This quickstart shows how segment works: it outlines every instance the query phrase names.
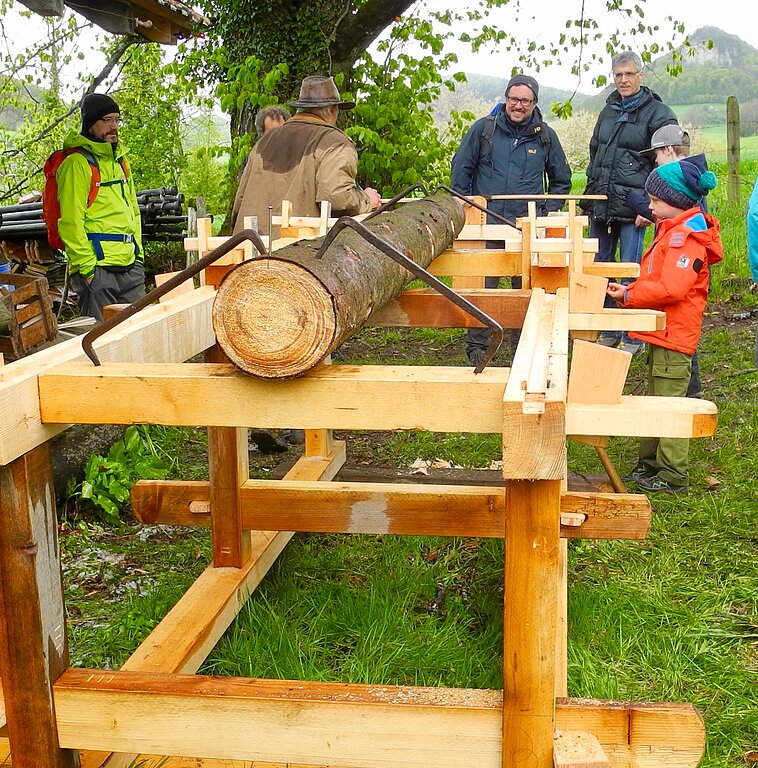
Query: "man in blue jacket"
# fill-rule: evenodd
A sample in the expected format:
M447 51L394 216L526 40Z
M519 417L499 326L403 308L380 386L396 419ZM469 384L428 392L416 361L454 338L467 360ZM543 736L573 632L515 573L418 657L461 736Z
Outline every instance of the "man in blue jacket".
M554 130L544 122L537 104L539 88L536 80L531 76L520 74L512 77L505 88L504 101L489 115L476 121L468 131L452 161L452 188L462 194L488 197L499 195L569 194L571 187L571 170L560 142ZM472 365L477 365L481 360L489 340L488 328L470 329L467 335L467 358ZM527 200L488 200L487 209L511 220L527 215ZM563 200L543 200L537 206L539 215L560 210ZM487 277L485 283L487 288L497 288L499 277ZM487 248L503 247L500 241L487 241ZM496 218L488 216L488 223L500 223Z

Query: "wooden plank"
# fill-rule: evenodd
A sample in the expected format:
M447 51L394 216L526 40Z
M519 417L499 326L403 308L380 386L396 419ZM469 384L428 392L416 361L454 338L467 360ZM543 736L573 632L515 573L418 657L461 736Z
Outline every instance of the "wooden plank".
M431 289L413 289L406 291L399 297L372 314L368 319L366 325L393 327L453 327L457 328L472 327L482 327L481 323L447 298ZM506 289L465 289L457 292L506 328L521 328L528 304L530 295L529 291Z
M452 275L451 287L458 292L463 289L481 289L485 287L485 275L511 274L497 269L493 271L477 271L467 274L462 274L456 271L445 273ZM486 224L487 211L466 204L464 213L465 217L465 224L482 225ZM457 249L467 248L486 249L486 243L482 240L470 240L460 239L453 245ZM472 196L471 199L480 206L486 207L486 199L481 196ZM471 264L471 259L466 259L466 264Z
M554 768L610 768L610 763L598 739L594 734L586 732L569 731L559 730L555 734L554 745L553 762Z
M62 744L74 747L209 758L319 764L357 768L429 768L459 768L472 765L472 755L478 768L494 768L501 765L502 741L502 697L499 691L421 688L182 676L69 669L53 688ZM615 768L695 768L704 751L705 736L702 720L690 705L613 703L588 700L562 700L556 706L556 725L561 728L588 731L596 734ZM635 730L635 720L646 725Z
M665 313L655 310L629 310L608 308L601 311L592 313L572 312L569 317L569 330L624 330L622 329L645 331L662 330L665 326Z
M447 250L438 255L428 268L429 273L439 277L446 276L453 276L452 287L457 291L479 288L484 288L483 276L488 274L501 275L508 275L519 274L521 269L520 246L518 251L514 250L509 251L502 249L459 249L456 244L455 250ZM463 278L478 278L477 282Z
M607 278L596 275L574 272L570 272L569 281L570 312L574 313L583 312L602 312L608 283Z
M165 305L156 305L147 308L98 340L95 347L101 360L107 362L119 360L136 362L181 361L189 359L215 342L210 313L215 292L210 288L203 288L181 297ZM6 464L61 432L66 425L43 425L40 415L37 375L66 361L87 360L81 348L81 336L67 341L3 366L3 378L0 382L0 465Z
M503 738L502 767L509 768L524 764L538 768L548 765L552 759L555 703L556 668L555 663L558 609L560 480L527 481L515 480L507 483L505 529Z
M639 265L632 262L590 262L583 265L583 273L588 274L602 276L616 281L620 278L635 278L639 277Z
M632 355L628 352L581 340L574 340L573 347L571 369L568 384L567 398L569 402L619 404L621 400Z
M190 292L195 289L193 278L189 278L179 285L167 293L160 297L159 302L165 302L173 298ZM159 287L172 278L176 276L179 272L175 271L173 272L161 273L154 276L156 287Z
M108 364L98 368L73 362L39 375L39 400L44 422L103 423L236 426L243 420L247 426L286 428L297 422L304 428L365 429L369 430L416 429L470 433L503 433L502 398L510 369L489 367L480 375L467 368L423 366L325 366L300 379L270 382L244 375L232 367L218 364ZM715 433L717 412L715 404L701 399L623 396L620 405L568 404L565 409L567 433L591 435L701 437Z
M560 301L561 311L555 312L557 296L547 295L540 289L534 289L503 399L503 470L505 478L526 479L557 479L565 474L565 353L555 345L562 344L568 319L568 302L564 299Z
M13 764L18 768L74 768L74 755L59 746L52 696L52 685L69 663L57 533L55 499L49 444L44 444L0 469L0 643L0 676L3 682L3 699L9 739L13 749Z
M491 486L417 485L401 483L335 482L325 487L313 482L249 480L240 492L243 524L245 529L419 535L476 536L494 538L503 536L505 507L501 493ZM561 535L568 538L615 539L643 539L650 528L651 508L645 495L566 492L561 495L561 517L568 515L561 528ZM132 488L131 503L135 517L148 524L210 526L209 484L201 481L140 481Z
M501 399L509 369L489 368L479 375L468 368L423 366L320 366L302 378L287 380L264 380L249 376L226 364L146 365L116 363L98 367L77 363L58 368L41 377L44 420L58 422L72 419L79 423L106 423L135 422L227 426L274 427L287 428L295 424L306 429L332 428L345 429L349 423L364 429L428 429L433 431L500 432L500 425L481 405Z

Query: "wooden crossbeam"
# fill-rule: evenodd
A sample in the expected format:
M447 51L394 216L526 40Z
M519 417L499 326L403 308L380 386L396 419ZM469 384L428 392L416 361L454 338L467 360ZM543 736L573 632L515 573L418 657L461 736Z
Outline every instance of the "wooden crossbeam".
M248 529L414 535L472 536L502 538L504 534L504 488L396 483L331 482L327 485L311 482L248 480L240 492L243 528ZM649 531L651 512L649 501L641 494L609 494L566 492L561 495L561 536L568 538L617 539L643 539ZM140 481L132 488L131 505L136 517L146 524L210 526L209 483L200 481Z
M568 320L568 296L564 288L555 295L548 295L541 289L534 289L532 295L503 400L503 473L505 478L522 479L559 479L565 475L566 447L565 435Z
M495 691L399 687L170 675L68 669L53 687L60 742L64 747L233 759L310 763L367 768L383 765L453 768L475 764L480 768L501 766L502 734L501 727L502 695ZM596 733L614 765L635 768L695 768L703 753L705 735L701 718L691 705L629 704L567 699L556 704L556 726L562 728Z
M211 309L215 292L210 288L202 288L163 304L148 307L97 341L95 346L101 361L184 361L197 354L215 342L211 318ZM3 366L3 378L0 382L0 465L6 464L58 434L69 422L56 425L43 425L40 415L38 375L64 362L86 359L81 347L81 336Z
M73 362L39 375L39 400L43 423L144 423L170 425L260 426L286 428L298 423L303 428L365 429L370 430L417 429L471 433L502 433L503 423L501 412L503 393L510 374L508 368L489 368L477 375L467 368L408 366L323 366L297 380L267 381L250 377L224 364L136 364L112 363L98 367ZM566 433L581 435L704 437L715 433L717 418L716 404L701 399L624 396L618 405L574 403L566 406Z

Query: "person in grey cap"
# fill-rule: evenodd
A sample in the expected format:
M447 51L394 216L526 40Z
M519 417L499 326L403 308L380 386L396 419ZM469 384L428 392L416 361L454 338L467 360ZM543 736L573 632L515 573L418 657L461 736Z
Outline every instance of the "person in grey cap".
M530 75L516 74L506 84L503 103L497 105L490 115L480 118L470 127L452 161L451 187L460 194L486 196L488 210L512 221L527 214L527 199L488 199L498 195L569 194L571 187L571 171L557 134L543 119L538 107L539 85ZM476 366L481 360L489 340L489 329L475 328L468 331L466 352L469 363ZM537 201L538 215L560 210L564 201L554 199ZM489 288L497 288L500 277L487 277L484 285ZM502 241L487 241L487 248L502 248ZM499 219L488 215L487 223L501 223ZM519 278L513 278L513 287L520 287Z
M299 109L297 113L277 129L266 133L255 145L248 158L236 195L232 212L235 233L244 229L244 217L257 216L258 231L268 235L269 205L275 216L280 214L283 199L292 204L292 214L299 216L319 216L319 202L330 201L333 215L354 215L371 211L380 205L380 195L372 188L362 189L356 181L358 157L355 145L336 125L340 110L352 109L356 103L342 100L332 77L310 76L302 80L299 99L286 105Z
M129 149L119 140L120 110L118 104L108 94L88 93L80 104L81 130L67 135L63 148L67 155L55 172L60 212L57 228L68 258L71 285L77 295L80 313L103 321L102 307L111 304L132 303L145 293L140 213L133 179L126 158Z
M644 152L650 148L653 134L662 126L678 123L675 114L655 93L643 84L643 65L639 55L632 51L623 51L612 58L612 71L615 85L598 117L590 142L585 193L589 195L606 195L606 200L586 200L582 207L590 217L590 237L598 239L600 245L595 261L614 261L617 248L620 262L640 263L646 227L637 225L635 212L626 203L631 189L644 190L645 181L654 167L653 158ZM601 333L600 343L609 346L620 346L633 353L642 350L642 344L633 340L623 331Z

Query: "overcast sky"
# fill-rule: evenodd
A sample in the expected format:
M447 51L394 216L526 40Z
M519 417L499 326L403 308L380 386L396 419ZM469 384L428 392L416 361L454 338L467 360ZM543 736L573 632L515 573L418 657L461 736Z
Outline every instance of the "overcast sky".
M673 14L684 23L687 33L703 26L714 26L740 37L758 49L758 26L752 18L755 0L690 0L676 4L659 0L636 0L645 11L645 24L660 25L664 30L656 40L662 46L670 39L679 44L684 36L673 37L671 22L665 18ZM488 21L514 33L522 40L555 41L564 28L566 18L579 18L582 0L512 0L507 6L493 11ZM483 73L508 79L511 67L518 66L517 56L504 50L481 50L473 55L466 45L455 46L459 59L458 69L472 73ZM593 75L608 74L610 69L608 62L583 75L580 84L570 72L571 62L566 59L562 65L534 72L541 84L593 93L597 90L591 83ZM0 44L5 49L19 51L38 40L45 32L44 23L38 18L19 23L17 15L11 12L2 20L7 36ZM610 14L606 9L606 0L584 0L585 17L597 19L603 29L614 30L626 23L618 13ZM434 8L461 8L471 4L463 0L422 0ZM641 43L630 37L628 41L629 47L637 50ZM585 50L584 60L589 61L593 50ZM96 70L93 61L89 67L76 67ZM17 1L16 8L24 8Z
M681 3L673 3L662 0L637 0L645 14L644 23L652 26L659 25L663 31L656 39L660 46L670 41L680 44L685 35L673 36L672 22L665 19L672 15L684 24L686 33L690 33L703 26L713 26L735 35L758 49L758 25L751 19L756 7L755 0L687 0ZM566 18L579 18L582 0L546 0L525 0L518 11L514 0L508 6L492 11L490 22L518 34L521 38L542 41L555 40L564 29ZM474 53L462 46L454 48L459 58L459 69L468 72L507 77L512 67L518 65L516 57L504 51L491 50ZM618 13L611 14L606 9L606 0L585 0L585 18L596 18L602 29L607 28L609 32L628 24ZM563 66L554 67L535 73L541 84L570 89L577 87L577 78L570 73L571 62L566 61ZM578 88L581 92L592 93L598 91L591 83L593 75L608 74L610 67L606 64L583 76ZM451 8L450 0L426 0L432 8ZM630 36L627 43L631 49L639 50L640 43ZM584 60L589 61L589 52L585 50Z

